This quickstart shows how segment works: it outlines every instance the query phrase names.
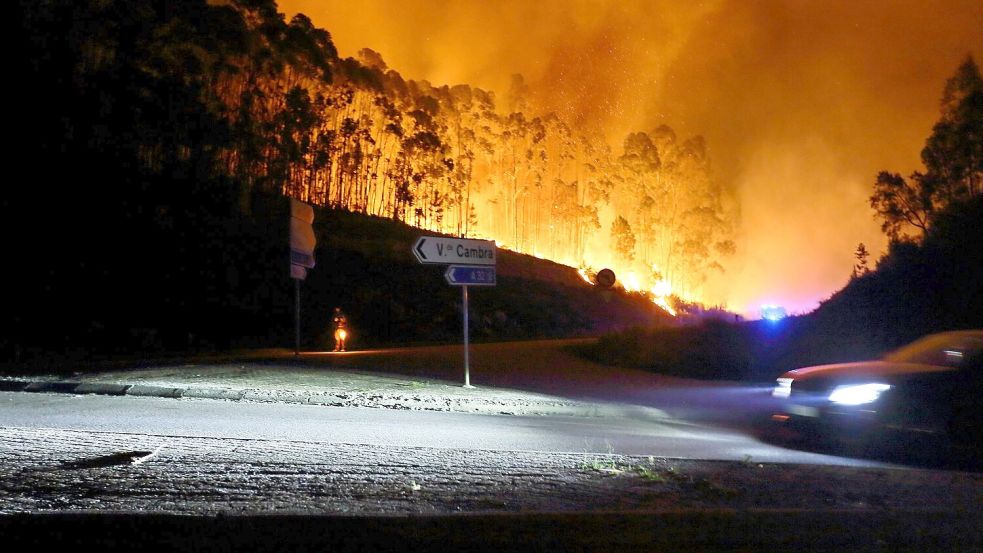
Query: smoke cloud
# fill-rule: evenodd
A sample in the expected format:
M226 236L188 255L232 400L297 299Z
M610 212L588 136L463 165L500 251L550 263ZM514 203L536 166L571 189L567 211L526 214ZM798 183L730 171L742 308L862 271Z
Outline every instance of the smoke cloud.
M669 124L682 137L702 134L708 140L715 174L739 203L738 249L722 277L709 282L702 297L755 317L760 303L780 303L792 312L807 312L847 282L857 244L863 241L876 259L887 247L867 201L876 174L881 168L906 174L920 167L919 153L937 117L943 84L968 53L983 62L983 6L977 0L903 1L685 1L503 0L484 2L441 0L282 0L279 8L289 16L300 11L331 33L342 56L353 56L362 48L372 48L405 77L440 84L465 83L495 91L502 106L515 73L524 75L533 109L555 110L570 120L603 131L616 151L627 132Z

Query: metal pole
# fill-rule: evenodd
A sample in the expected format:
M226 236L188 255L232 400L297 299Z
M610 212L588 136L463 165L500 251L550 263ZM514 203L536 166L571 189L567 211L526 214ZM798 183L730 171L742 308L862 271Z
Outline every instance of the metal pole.
M295 285L295 355L299 355L300 343L300 279L294 279Z
M468 286L462 286L463 304L463 322L464 348L465 388L474 388L470 385L469 376L469 337L468 318L469 314L468 301Z

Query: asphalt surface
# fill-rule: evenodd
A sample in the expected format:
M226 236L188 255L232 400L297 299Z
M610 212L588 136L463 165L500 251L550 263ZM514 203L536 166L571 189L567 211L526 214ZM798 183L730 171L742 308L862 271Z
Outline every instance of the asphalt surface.
M673 378L638 370L602 366L573 355L568 348L584 340L557 340L473 345L470 389L463 386L461 346L438 346L338 353L277 351L249 352L237 359L187 359L160 365L146 361L126 367L104 368L92 363L13 371L0 378L0 390L104 397L224 400L215 404L184 401L145 408L129 402L87 403L83 410L70 401L51 400L43 407L32 406L29 400L5 402L3 416L12 425L190 435L314 440L322 442L560 452L595 452L691 459L856 465L877 465L876 461L791 449L763 441L760 434L775 406L769 387ZM506 418L463 418L436 413L460 413L510 416ZM318 409L314 407L381 408L377 411ZM259 405L306 406L301 412Z
M0 419L5 427L126 433L147 435L289 441L317 444L354 444L407 447L584 454L592 453L688 459L823 464L854 466L884 466L873 461L787 449L765 443L737 431L676 419L651 410L627 407L601 406L595 415L505 415L370 408L342 408L286 403L163 398L60 394L21 394L0 392Z
M262 352L235 358L199 358L159 363L144 360L133 365L65 364L7 370L0 384L0 472L0 527L10 543L33 546L49 543L128 548L152 537L180 550L237 550L254 546L269 550L356 550L452 548L478 550L744 550L807 549L972 550L980 545L979 475L906 469L867 460L788 449L761 442L753 431L772 406L767 386L698 382L591 364L568 353L569 341L476 345L470 378L477 388L463 389L459 346L339 353Z
M557 340L487 344L475 344L471 346L470 380L477 390L465 389L461 346L436 346L348 352L304 352L297 356L286 350L247 351L237 356L200 356L196 358L100 363L94 361L41 363L30 366L8 366L0 380L0 391L29 391L248 400L432 410L522 414L585 414L609 404L645 407L693 419L743 423L769 409L771 382L755 386L668 377L644 371L604 366L579 358L567 349L586 340Z

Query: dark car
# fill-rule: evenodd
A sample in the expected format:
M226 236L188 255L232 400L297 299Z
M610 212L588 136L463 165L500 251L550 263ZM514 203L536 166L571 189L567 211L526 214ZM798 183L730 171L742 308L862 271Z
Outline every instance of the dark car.
M837 443L879 448L911 448L926 444L934 444L977 455L983 442L983 330L967 330L931 334L886 355L881 360L805 367L786 372L778 380L772 396L782 399L782 410L771 418L796 431L797 436L830 438Z

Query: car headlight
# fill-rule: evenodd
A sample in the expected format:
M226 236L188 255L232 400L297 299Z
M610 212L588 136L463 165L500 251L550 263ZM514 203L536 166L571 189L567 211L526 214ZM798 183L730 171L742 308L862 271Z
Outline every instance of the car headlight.
M867 383L869 384L851 385L845 385L837 386L832 392L829 397L830 402L846 405L858 405L871 403L877 400L880 395L892 386L880 383Z
M778 398L789 398L791 391L791 385L794 379L792 378L778 378L776 386L772 392L772 396Z

